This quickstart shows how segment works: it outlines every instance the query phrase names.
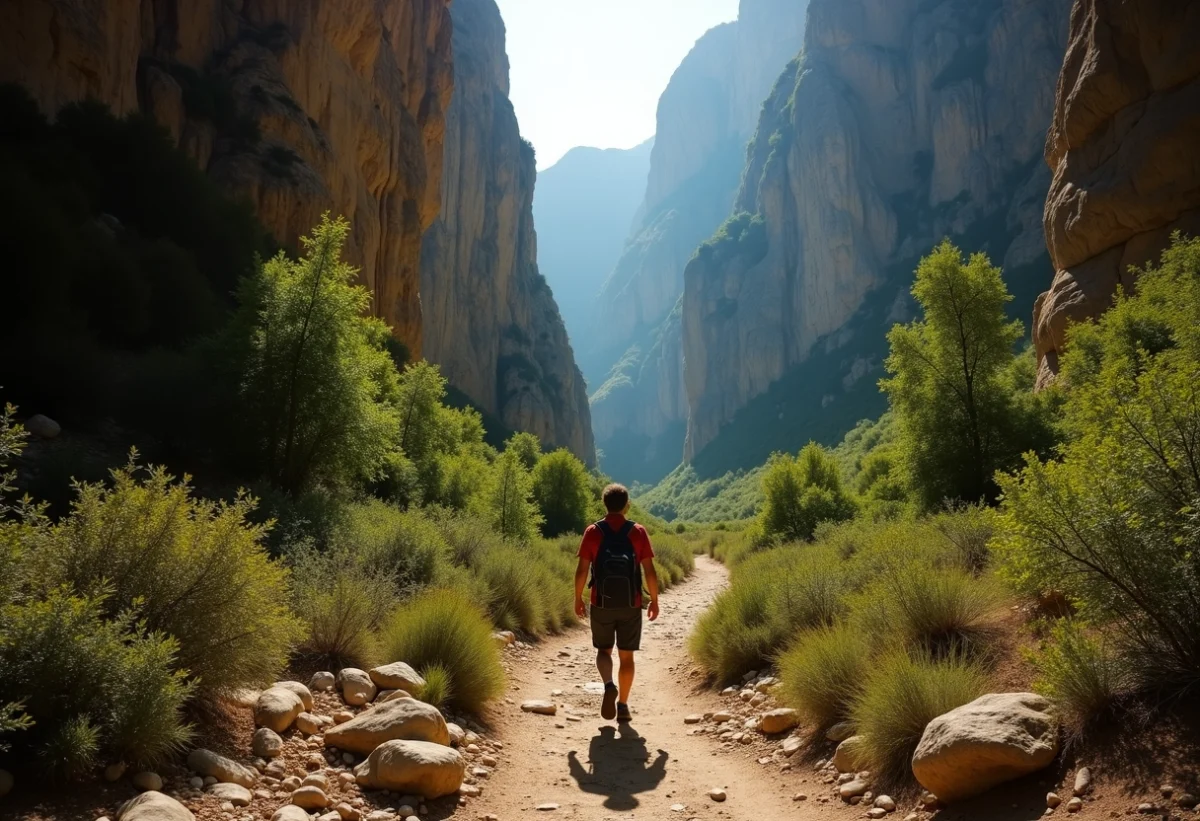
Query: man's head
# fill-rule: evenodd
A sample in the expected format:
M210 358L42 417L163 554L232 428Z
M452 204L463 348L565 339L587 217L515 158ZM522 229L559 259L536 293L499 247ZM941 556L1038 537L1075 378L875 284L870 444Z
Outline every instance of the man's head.
M629 493L627 488L620 484L614 483L609 485L603 490L602 499L608 513L619 513L624 514L629 509Z

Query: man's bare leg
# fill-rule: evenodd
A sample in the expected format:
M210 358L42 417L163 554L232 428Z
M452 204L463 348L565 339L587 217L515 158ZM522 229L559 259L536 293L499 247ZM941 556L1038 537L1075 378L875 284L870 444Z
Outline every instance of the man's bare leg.
M612 720L617 715L617 687L613 682L613 664L612 653L611 649L598 649L596 664L605 688L602 704L601 715L606 720Z
M619 692L618 703L627 705L629 695L634 681L635 673L634 651L618 650L620 663L619 672ZM611 656L609 662L611 671Z
M602 681L607 684L613 681L613 662L611 649L601 649L597 651L596 665Z

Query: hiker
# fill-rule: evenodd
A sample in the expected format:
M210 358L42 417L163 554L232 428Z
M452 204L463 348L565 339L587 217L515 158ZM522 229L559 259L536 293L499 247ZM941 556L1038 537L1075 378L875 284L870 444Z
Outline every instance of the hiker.
M590 620L594 647L598 650L596 663L605 687L601 713L605 720L631 721L628 701L635 670L634 653L640 648L643 598L642 576L644 571L649 596L648 617L652 622L659 616L658 583L649 536L642 526L625 518L630 506L628 489L619 484L611 484L603 490L602 497L607 513L604 519L588 527L582 539L575 579L575 612L581 619L587 614L582 594L591 569ZM613 683L612 651L615 643L620 658L619 685Z

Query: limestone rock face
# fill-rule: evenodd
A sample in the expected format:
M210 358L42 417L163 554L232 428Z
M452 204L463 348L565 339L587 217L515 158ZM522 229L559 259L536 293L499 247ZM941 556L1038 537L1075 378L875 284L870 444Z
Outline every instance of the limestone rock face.
M323 737L327 746L350 752L366 755L384 742L396 739L424 741L441 745L450 745L450 737L446 722L440 712L436 708L411 698L398 698L376 706L351 720L327 731Z
M452 5L455 50L465 58L455 61L455 95L446 117L445 168L442 180L442 215L425 234L422 255L422 302L425 312L424 351L429 360L440 365L446 378L486 412L496 415L506 427L535 433L547 448L566 447L590 465L594 462L594 447L585 388L552 293L538 270L532 203L536 169L533 148L522 139L508 93L508 63L503 22L494 0L456 0Z
M606 469L625 480L655 481L678 464L687 413L683 382L678 305L683 289L683 272L698 244L712 234L729 213L743 168L746 142L753 135L759 109L778 75L802 46L807 0L741 0L738 21L717 26L701 38L676 71L659 101L656 135L646 193L626 249L603 288L581 356L592 390L593 418L598 444L607 456Z
M953 802L978 795L999 784L1039 770L1052 763L1058 751L1058 724L1048 700L1033 693L1006 693L987 695L934 719L927 726L913 757L913 773L921 785L944 802Z
M871 297L904 304L916 259L947 234L989 254L1013 274L1044 256L1036 213L1046 177L1038 162L1053 107L1051 88L1065 49L1069 1L962 0L811 0L802 56L789 66L764 106L733 211L747 215L731 234L704 246L685 270L682 328L690 417L684 458L693 459L752 401L819 349L829 355L853 341L860 353L830 357L834 386L842 377L856 381L882 363L882 334L890 324L885 307L869 324L850 324ZM837 414L839 389L823 397L810 385L816 413ZM874 346L863 345L862 334L872 334Z
M1155 261L1175 230L1194 235L1200 232L1200 75L1200 54L1194 46L1200 36L1200 9L1193 3L1153 0L1130 5L1112 0L1078 0L1072 10L1068 52L1058 82L1054 117L1044 153L1054 177L1044 211L1045 234L1056 272L1049 291L1039 299L1035 312L1034 339L1039 361L1039 383L1044 384L1056 374L1068 323L1094 317L1109 308L1118 286L1134 284L1129 268Z
M374 308L415 355L421 351L421 312L418 294L420 237L438 213L444 115L452 91L451 24L445 0L345 0L336 4L257 0L233 3L210 0L143 2L139 0L13 0L0 7L0 81L26 85L49 114L67 103L90 97L106 102L118 115L140 110L156 118L204 170L253 203L261 220L280 242L290 245L312 228L326 209L347 216L354 227L346 252L374 297ZM219 105L201 105L204 99L228 101Z

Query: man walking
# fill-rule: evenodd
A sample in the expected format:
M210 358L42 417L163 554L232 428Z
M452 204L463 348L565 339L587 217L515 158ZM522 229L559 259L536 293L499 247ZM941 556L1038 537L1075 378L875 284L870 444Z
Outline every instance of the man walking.
M591 570L591 627L594 646L597 650L597 666L605 687L601 715L605 720L631 721L628 700L635 673L634 653L639 649L642 629L642 578L644 573L649 596L648 617L653 622L659 615L658 583L649 536L644 528L626 518L630 505L628 489L618 484L612 484L604 489L602 497L607 513L604 519L588 527L581 543L575 579L575 612L581 619L586 613L583 594ZM613 683L612 651L615 643L619 656L619 686Z

